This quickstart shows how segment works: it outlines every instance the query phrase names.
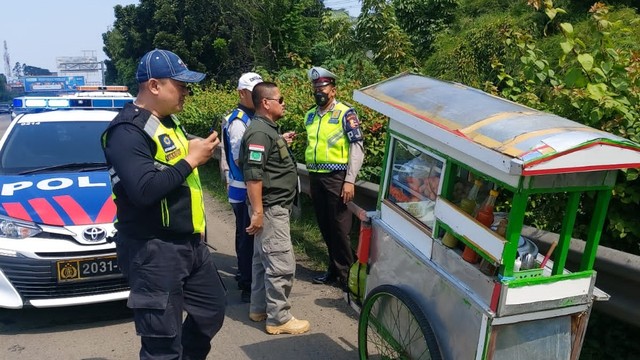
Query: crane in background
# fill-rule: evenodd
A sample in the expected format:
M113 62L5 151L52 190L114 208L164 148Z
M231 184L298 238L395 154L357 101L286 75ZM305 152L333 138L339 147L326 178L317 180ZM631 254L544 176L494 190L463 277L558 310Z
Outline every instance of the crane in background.
M12 77L11 71L10 60L7 43L5 39L4 42L4 52L3 56L4 68L4 72L7 79Z

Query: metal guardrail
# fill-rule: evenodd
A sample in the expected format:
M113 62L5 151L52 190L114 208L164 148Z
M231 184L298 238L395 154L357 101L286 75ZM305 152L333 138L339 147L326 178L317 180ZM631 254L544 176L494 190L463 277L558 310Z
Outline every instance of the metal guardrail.
M595 309L622 321L640 327L640 308L637 303L640 298L640 256L626 253L610 248L599 246L594 268L597 272L596 286L611 296L609 301L594 302ZM378 196L378 184L358 180L356 184L356 196L354 200L358 207L368 210L374 210ZM528 227L523 228L523 236L533 240L538 245L540 253L546 253L552 242L557 240L560 235ZM572 239L566 265L568 270L574 270L578 268L581 256L584 251L585 242L579 239ZM298 164L298 172L302 192L309 195L309 184L308 173L304 164Z
M609 301L594 303L595 309L622 321L640 327L640 308L637 303L640 298L640 256L627 253L599 245L594 268L597 272L596 283L597 287L610 295ZM558 234L548 232L532 228L525 228L522 235L535 241L541 253L546 253L552 242L558 240ZM572 239L566 265L568 270L574 270L578 268L585 245L584 240Z

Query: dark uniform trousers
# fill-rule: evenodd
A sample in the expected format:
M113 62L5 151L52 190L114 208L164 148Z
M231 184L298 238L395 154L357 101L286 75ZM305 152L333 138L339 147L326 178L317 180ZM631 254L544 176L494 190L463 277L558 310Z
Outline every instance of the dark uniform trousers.
M352 214L342 200L341 194L344 181L347 171L334 171L329 173L320 173L310 172L310 190L319 227L328 249L329 261L329 273L338 278L340 285L345 286L347 282L349 268L354 262L354 256L349 237L349 233L352 223Z
M250 224L250 217L247 203L245 201L241 203L231 203L231 205L235 215L235 246L238 264L238 270L240 274L239 287L243 290L251 290L252 274L252 262L254 243L254 236L247 233L246 229Z
M224 319L226 300L226 292L209 251L198 235L193 235L185 239L170 241L156 239L136 240L119 233L116 239L118 262L131 287L131 292L127 306L133 309L136 332L141 338L140 359L166 360L171 359L205 359L211 348L211 339L221 329ZM187 311L187 316L183 323L183 311Z

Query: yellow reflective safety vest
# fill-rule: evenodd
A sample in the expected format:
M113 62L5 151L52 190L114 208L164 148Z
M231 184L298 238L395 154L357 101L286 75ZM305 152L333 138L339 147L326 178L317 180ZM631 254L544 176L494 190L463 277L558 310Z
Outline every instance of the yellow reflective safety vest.
M110 166L109 171L111 178L113 197L118 209L118 222L123 216L129 220L139 218L146 224L141 226L149 225L156 229L160 234L197 234L205 232L205 212L202 188L197 168L192 171L178 188L173 190L160 200L159 204L154 204L148 208L133 208L120 181L118 174ZM127 119L123 117L116 117L103 134L102 139L103 149L106 145L107 135L110 128L122 122L132 123L141 129L155 143L154 166L159 172L167 167L174 165L186 156L188 152L188 140L184 131L177 118L171 115L176 128L166 127L155 115L149 115L145 120L143 116L137 116L132 119Z
M310 109L305 116L305 124L308 142L305 152L305 156L306 166L309 172L319 172L326 173L338 170L346 170L349 156L349 148L350 144L344 131L344 127L343 123L345 114L352 108L342 103L338 102L333 107L322 116L317 113L318 107L316 106Z

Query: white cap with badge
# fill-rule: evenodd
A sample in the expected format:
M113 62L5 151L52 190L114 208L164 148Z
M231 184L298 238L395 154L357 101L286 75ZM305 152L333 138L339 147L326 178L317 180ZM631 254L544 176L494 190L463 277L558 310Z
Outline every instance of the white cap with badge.
M239 80L237 89L240 90L246 89L247 90L252 91L255 85L263 81L262 77L258 74L253 72L243 73Z
M337 76L333 73L321 67L312 67L308 72L308 77L311 81L315 87L325 86L330 84L335 85L335 83Z

